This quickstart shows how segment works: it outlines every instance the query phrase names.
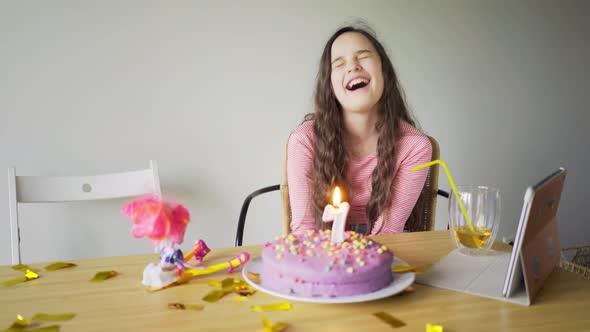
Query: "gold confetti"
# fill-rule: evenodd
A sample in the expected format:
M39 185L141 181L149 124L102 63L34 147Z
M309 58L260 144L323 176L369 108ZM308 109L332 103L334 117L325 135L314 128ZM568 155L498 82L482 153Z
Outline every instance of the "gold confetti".
M27 269L25 273L25 276L27 280L31 280L39 278L39 275L31 270L29 269Z
M252 281L258 284L259 282L260 284L260 274L258 273L251 272L247 272L248 278Z
M200 311L204 309L204 305L197 304L193 304L173 303L169 303L168 306L169 310L170 309L189 310Z
M19 278L8 280L3 282L3 285L9 287L7 286L12 286L16 284L28 281L29 280L25 277L19 277Z
M400 320L385 312L379 312L372 314L377 317L389 325L393 328L397 328L405 326L406 324Z
M284 302L279 303L264 305L255 305L251 307L251 310L255 312L259 312L276 311L281 310L285 311L293 309L292 308L292 306L290 302Z
M45 270L50 271L54 271L59 269L63 269L67 268L76 267L77 265L73 263L65 262L55 262L44 267Z
M240 296L249 296L255 294L256 290L250 287L249 284L242 280L231 278L227 278L221 281L217 281L213 280L208 282L208 286L218 286L222 289L212 291L205 296L202 300L209 302L215 302L219 300L224 296L230 293L235 293Z
M222 282L220 281L214 280L212 280L208 282L208 284L209 286L220 287L222 286Z
M222 290L228 292L226 291L231 291L233 290L235 285L239 283L239 281L232 278L227 278L223 280L222 279L221 286Z
M24 318L23 316L19 315L18 314L15 321L8 330L9 331L12 329L18 330L23 329L31 325L32 323Z
M17 320L16 318L15 324L22 326L27 326L31 324L31 323L22 316L21 315L17 315Z
M440 325L436 325L427 323L426 326L426 332L443 332L443 327Z
M203 297L202 300L208 302L212 303L216 302L221 299L221 298L227 294L228 293L222 290L213 290Z
M24 316L18 315L16 320L8 329L3 331L12 332L24 331L31 332L58 332L60 329L59 325L52 325L44 327L35 327L40 325L37 323L32 323L31 321L61 321L71 320L76 314L66 314L51 315L45 314L35 314L30 322L23 317Z
M256 293L256 290L250 287L244 287L236 290L235 293L241 296L250 296Z
M408 292L413 292L415 289L411 286L409 286L403 291L407 293Z
M226 291L232 291L241 295L246 295L244 296L255 294L256 290L252 288L249 284L242 280L238 280L234 279L234 283L231 287L228 283L224 288L222 283L222 289Z
M103 272L99 272L89 281L94 282L101 282L108 279L112 278L118 275L119 274L115 271L101 271Z
M16 264L18 265L13 265L11 268L14 270L20 271L24 270L31 269L28 265L20 264Z
M395 273L396 273L415 272L417 268L413 266L411 266L397 265L392 268L392 272Z
M278 322L274 324L267 318L263 316L262 318L262 322L264 327L260 332L279 332L283 331L288 328L288 324L284 322Z
M21 283L39 278L38 274L29 269L27 269L24 277L21 277L13 279L3 282L4 287L5 286L12 286L16 284Z
M58 314L51 314L37 313L39 314L35 314L32 318L33 321L67 321L73 319L76 315L72 313Z
M234 300L238 302L241 302L242 303L248 300L248 296L244 295L236 294L234 296Z
M432 263L430 263L420 267L411 266L397 265L392 268L392 272L395 273L415 272L417 274L422 274L432 266Z

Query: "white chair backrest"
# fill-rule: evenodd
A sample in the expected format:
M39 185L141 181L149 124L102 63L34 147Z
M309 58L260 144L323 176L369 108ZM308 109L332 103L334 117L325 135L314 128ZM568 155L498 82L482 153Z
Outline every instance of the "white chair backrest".
M20 236L18 217L18 203L37 203L66 202L109 199L137 196L148 194L161 195L161 191L156 160L150 160L150 168L134 171L85 176L70 176L66 177L48 176L24 176L16 175L15 168L8 168L8 186L10 217L12 264L17 264L21 263Z

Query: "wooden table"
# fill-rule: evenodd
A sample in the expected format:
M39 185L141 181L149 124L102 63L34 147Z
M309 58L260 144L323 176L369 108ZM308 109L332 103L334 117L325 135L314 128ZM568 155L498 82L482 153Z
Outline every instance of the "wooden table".
M424 331L426 322L443 325L445 331L590 331L590 282L579 275L557 268L551 275L531 306L527 307L416 284L414 291L371 302L351 304L313 304L292 302L293 310L261 313L250 311L252 305L277 303L285 300L259 292L242 303L230 295L215 303L204 302L200 299L214 288L208 285L209 280L221 280L228 276L226 271L207 276L197 277L187 284L152 293L145 291L141 284L142 270L148 262L157 260L156 254L150 255L115 257L74 261L78 267L50 272L41 271L41 278L9 287L0 286L0 329L6 328L14 321L17 313L29 318L36 313L75 313L76 317L71 321L59 323L62 331L254 331L262 329L261 316L266 316L272 321L285 321L290 325L288 331L389 331L393 329L371 314L383 310L406 323L399 331ZM454 248L448 231L437 231L380 236L374 238L394 250L394 254L412 265L420 265L436 261ZM241 251L249 251L253 258L260 254L261 246L214 249L205 260L210 263L222 262ZM167 305L173 302L205 304L203 311L168 310ZM121 275L101 283L88 282L97 271L116 270ZM0 269L0 282L23 275L3 265ZM241 278L240 270L229 275L235 278ZM41 267L45 264L33 264L32 267Z

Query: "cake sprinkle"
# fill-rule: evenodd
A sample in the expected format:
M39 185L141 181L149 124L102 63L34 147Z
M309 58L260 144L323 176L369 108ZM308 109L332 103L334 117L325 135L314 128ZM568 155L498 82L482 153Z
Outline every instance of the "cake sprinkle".
M331 242L331 231L329 229L320 231L308 230L301 234L295 234L291 233L287 235L277 237L277 241L272 243L265 243L265 247L271 246L277 254L282 253L276 258L283 258L285 254L304 257L335 258L337 262L343 261L346 263L349 259L353 259L360 264L361 260L366 264L368 259L373 259L376 254L383 254L389 250L386 246L373 241L369 239L362 234L351 231L345 231L345 241L335 243Z

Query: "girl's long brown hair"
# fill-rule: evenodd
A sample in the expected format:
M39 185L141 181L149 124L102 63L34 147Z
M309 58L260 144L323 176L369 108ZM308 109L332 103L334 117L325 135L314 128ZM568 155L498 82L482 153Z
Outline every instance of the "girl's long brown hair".
M371 231L373 224L386 207L391 204L391 194L390 190L396 162L396 143L399 136L400 119L415 125L404 100L394 68L383 46L368 30L351 26L345 26L336 31L330 38L325 46L320 61L314 97L315 111L305 116L306 120L314 119L314 137L312 175L313 202L317 228L326 228L321 219L324 206L329 203L330 191L335 185L339 185L343 192L343 198L349 201L353 194L346 178L349 157L345 148L343 133L344 129L342 109L334 94L331 82L331 51L333 43L340 35L350 32L360 33L370 41L376 50L381 60L384 83L383 94L378 103L378 114L376 129L378 133L377 154L378 162L372 174L372 192L366 207L366 211L368 223L367 234Z

